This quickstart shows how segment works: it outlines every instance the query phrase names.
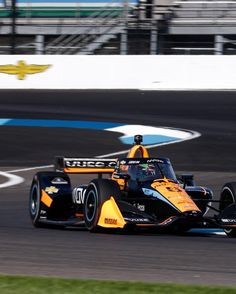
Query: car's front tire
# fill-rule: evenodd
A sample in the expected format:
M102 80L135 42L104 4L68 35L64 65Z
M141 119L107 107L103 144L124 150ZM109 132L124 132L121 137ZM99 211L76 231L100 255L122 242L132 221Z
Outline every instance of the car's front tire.
M95 232L99 230L98 222L100 216L103 203L107 200L112 196L116 199L120 199L120 191L119 187L117 183L111 180L107 179L96 179L92 181L91 181L88 186L85 193L84 206L84 219L86 227L92 232Z

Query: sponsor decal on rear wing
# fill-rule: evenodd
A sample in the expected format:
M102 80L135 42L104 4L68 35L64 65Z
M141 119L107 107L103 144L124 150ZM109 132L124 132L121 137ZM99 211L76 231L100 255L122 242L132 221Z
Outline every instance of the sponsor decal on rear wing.
M86 158L78 158L60 157L56 157L55 169L58 171L63 171L67 173L85 173L83 174L89 173L93 174L94 173L102 174L103 173L113 173L117 164L117 159L108 159Z

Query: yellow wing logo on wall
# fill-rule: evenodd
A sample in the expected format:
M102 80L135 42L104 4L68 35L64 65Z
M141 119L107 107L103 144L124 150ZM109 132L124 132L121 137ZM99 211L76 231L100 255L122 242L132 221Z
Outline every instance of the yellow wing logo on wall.
M3 73L12 75L16 75L19 80L24 80L28 74L34 74L43 72L47 70L50 66L51 65L41 65L31 64L27 65L24 61L20 60L22 61L18 61L17 65L12 64L4 65L0 65L0 73Z

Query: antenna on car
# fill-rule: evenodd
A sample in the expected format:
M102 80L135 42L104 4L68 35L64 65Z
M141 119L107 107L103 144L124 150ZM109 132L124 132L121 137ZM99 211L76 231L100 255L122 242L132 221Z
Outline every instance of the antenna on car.
M141 135L135 135L134 138L134 144L139 145L143 142L143 136Z

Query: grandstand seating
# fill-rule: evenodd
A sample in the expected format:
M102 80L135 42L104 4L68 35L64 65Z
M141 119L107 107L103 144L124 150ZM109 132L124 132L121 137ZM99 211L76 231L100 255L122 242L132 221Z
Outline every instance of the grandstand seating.
M158 52L164 54L171 54L181 52L189 52L213 54L223 53L229 42L231 47L230 52L236 52L234 45L236 41L236 0L16 0L16 32L19 40L26 37L30 50L43 40L44 45L40 44L38 52L49 54L91 54L103 52L109 53L108 49L104 51L105 45L112 40L112 50L113 54L138 52L139 47L141 53L145 54L149 53L154 54ZM11 32L12 17L11 0L0 0L0 15L1 27L0 34L7 37ZM127 44L127 37L138 45ZM135 37L130 35L135 31ZM188 40L189 44L185 45Z
M214 19L220 19L229 21L230 18L236 18L236 1L224 0L180 0L175 3L179 5L174 11L174 17L180 21L189 20L198 22L206 20L207 21Z
M172 17L168 25L168 30L169 36L175 36L175 41L178 40L178 46L172 46L179 50L179 52L188 52L202 54L235 54L236 30L236 0L178 0L174 2L178 5L174 7ZM171 52L176 53L173 49Z

